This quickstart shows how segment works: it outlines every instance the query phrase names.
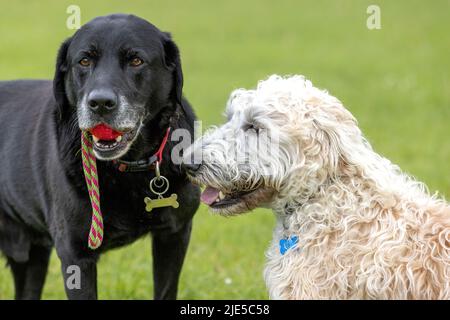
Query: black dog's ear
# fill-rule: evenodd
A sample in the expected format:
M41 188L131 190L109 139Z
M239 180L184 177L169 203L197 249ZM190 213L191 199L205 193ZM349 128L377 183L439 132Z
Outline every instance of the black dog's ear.
M165 57L164 55L164 61L167 67L173 70L173 77L174 81L173 86L173 95L177 103L181 106L182 99L183 79L183 75L180 58L179 49L171 38L171 35L168 33L163 33L163 44Z
M65 88L65 79L68 68L67 61L67 56L68 48L71 42L71 38L67 38L63 43L60 48L58 52L57 58L54 78L53 83L53 89L54 95L57 105L59 116L62 117L68 103L67 95Z

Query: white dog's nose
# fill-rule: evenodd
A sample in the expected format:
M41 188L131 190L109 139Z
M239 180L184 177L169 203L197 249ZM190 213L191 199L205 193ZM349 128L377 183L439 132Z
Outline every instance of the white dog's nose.
M201 164L193 163L183 163L182 166L188 173L195 173L200 168Z

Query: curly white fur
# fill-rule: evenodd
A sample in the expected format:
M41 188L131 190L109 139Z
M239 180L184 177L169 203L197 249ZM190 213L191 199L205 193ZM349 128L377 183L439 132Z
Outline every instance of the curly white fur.
M203 154L203 164L192 180L229 192L258 189L236 205L216 211L222 214L237 214L265 204L273 208L277 218L272 244L268 250L265 277L271 299L450 299L450 205L435 195L430 196L425 185L402 172L399 167L377 154L363 136L353 116L343 106L340 101L326 92L318 89L302 76L282 77L274 75L259 83L255 90L240 89L233 92L227 106L228 123L205 134L198 146ZM243 159L236 156L244 145L243 141L252 136L257 140L263 132L277 137L277 146L265 155L254 149L257 143L250 143L250 151ZM299 236L299 245L282 256L279 250L279 240L293 235ZM249 161L249 155L256 155L259 161Z

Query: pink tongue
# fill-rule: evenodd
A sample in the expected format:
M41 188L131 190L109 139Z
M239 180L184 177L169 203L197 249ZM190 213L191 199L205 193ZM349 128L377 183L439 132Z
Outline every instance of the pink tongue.
M219 196L219 190L212 187L206 187L206 189L202 192L201 197L201 201L208 205L210 205L215 202L215 201Z

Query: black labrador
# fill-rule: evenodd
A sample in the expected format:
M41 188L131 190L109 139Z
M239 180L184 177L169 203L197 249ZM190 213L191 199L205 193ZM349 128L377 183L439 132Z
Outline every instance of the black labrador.
M195 117L190 105L182 96L183 79L178 48L167 33L162 32L150 23L133 15L116 14L97 18L86 24L62 44L58 54L54 80L21 80L0 83L0 204L0 248L6 257L13 273L16 299L40 299L51 251L53 245L61 261L66 293L69 299L97 299L96 265L100 254L110 249L126 245L151 232L152 244L155 299L176 299L179 276L189 242L193 217L199 205L199 189L187 180L185 170L171 160L171 150L178 142L169 140L164 148L160 171L170 182L169 194L178 194L179 208L167 207L157 208L148 213L145 209L144 197L156 198L149 190L149 182L155 175L155 152L160 148L167 130L185 129L192 134ZM120 132L120 138L101 140L91 134L97 164L104 229L103 244L96 250L88 248L88 241L92 209L83 172L80 137L82 130L89 130L99 124L105 125L114 132Z

